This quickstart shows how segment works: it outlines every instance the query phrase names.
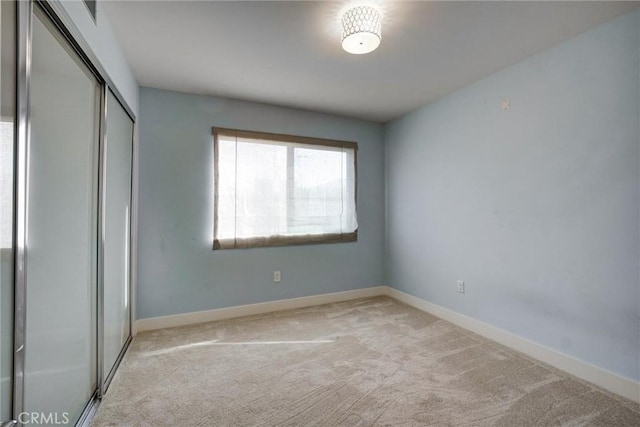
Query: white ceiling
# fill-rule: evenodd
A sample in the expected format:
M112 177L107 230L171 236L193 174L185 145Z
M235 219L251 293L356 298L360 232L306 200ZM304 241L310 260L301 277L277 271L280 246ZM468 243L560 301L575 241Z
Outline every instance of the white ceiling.
M102 4L140 85L192 93L215 95L332 113L382 122L388 121L538 52L561 42L638 6L638 2L479 2L373 1L384 10L382 43L379 49L368 55L349 55L340 48L339 12L348 2L200 1L131 1L106 1Z

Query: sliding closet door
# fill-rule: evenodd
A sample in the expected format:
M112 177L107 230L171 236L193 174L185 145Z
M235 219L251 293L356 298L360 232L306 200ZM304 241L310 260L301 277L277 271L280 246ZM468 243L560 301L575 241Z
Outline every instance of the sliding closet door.
M103 215L104 215L104 371L104 377L109 381L115 364L130 335L130 238L131 184L133 129L134 123L113 94L109 90L107 98L107 123L103 165L105 178Z
M8 1L0 1L0 8L0 129L0 424L11 419L12 405L13 347L13 306L14 302L13 285L14 250L13 227L14 210L13 195L15 166L14 156L15 78L15 21L16 17L15 3Z
M68 418L72 425L78 419L97 387L96 337L97 333L97 179L100 84L42 12L37 7L33 19L31 87L31 134L29 150L28 184L26 283L26 297L25 412L56 413L58 421Z

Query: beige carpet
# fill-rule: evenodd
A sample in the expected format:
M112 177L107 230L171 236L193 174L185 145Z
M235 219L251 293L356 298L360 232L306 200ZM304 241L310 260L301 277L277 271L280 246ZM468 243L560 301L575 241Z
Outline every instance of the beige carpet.
M381 425L396 426L435 425L479 426L492 425L521 427L539 425L640 426L640 405L617 397L461 328L385 297L380 297L144 333L135 339L94 419L93 426L275 426L360 426Z

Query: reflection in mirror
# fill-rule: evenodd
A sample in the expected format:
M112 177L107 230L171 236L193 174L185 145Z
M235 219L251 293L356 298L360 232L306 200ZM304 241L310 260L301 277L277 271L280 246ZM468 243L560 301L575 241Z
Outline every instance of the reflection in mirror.
M12 396L13 358L13 287L14 279L13 272L14 258L13 229L14 207L13 199L14 187L14 130L15 108L15 3L11 1L0 1L0 8L0 128L0 422L11 419Z

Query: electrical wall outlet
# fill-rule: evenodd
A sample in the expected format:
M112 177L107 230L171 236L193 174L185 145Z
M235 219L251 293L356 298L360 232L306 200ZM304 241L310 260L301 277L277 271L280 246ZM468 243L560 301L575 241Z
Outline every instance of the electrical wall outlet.
M273 274L273 282L277 282L276 283L281 281L281 272L279 271L274 271Z
M457 292L462 293L466 292L465 291L465 288L464 281L458 280L457 283Z

